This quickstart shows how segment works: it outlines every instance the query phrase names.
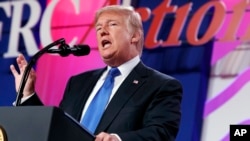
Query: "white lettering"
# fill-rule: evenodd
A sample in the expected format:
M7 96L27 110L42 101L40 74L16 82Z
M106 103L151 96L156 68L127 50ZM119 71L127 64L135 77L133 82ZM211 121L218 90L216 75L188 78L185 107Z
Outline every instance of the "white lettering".
M247 133L247 130L245 129L236 129L234 135L235 136L245 136L243 135Z
M53 13L53 11L55 7L59 1L60 0L52 0L54 1L50 1L50 2L47 6L44 12L41 20L40 31L40 39L42 46L43 47L44 47L53 42L53 40L51 36L51 21Z
M3 24L4 23L0 22L0 42L1 40L2 34L2 30Z
M38 51L38 48L35 41L32 31L32 27L34 27L37 23L39 19L41 11L41 8L38 2L37 1L33 1L28 0L24 1L13 1L11 4L13 5L13 9L11 26L10 37L8 50L4 55L4 57L14 57L18 55L19 54L18 49L18 43L20 35L21 33L24 40L25 46L27 50L28 55L30 56L34 54ZM27 22L27 24L22 27L21 26L21 25L23 10L24 5L28 5L30 9L30 16Z
M46 47L47 46L53 42L52 34L51 31L52 31L51 28L52 27L51 24L52 16L55 8L57 4L60 0L53 0L55 1L50 1L50 2L47 6L42 16L40 28L40 39L41 45L42 47ZM59 54L55 54L53 55L57 55Z
M247 133L247 130L245 129L241 129L241 134L242 136Z
M76 8L76 13L79 14L80 14L80 6L81 8L80 4L80 0L71 0L71 3L73 3L75 10Z
M51 33L51 22L53 13L56 6L60 0L53 0L55 1L51 1L46 8L44 12L41 20L40 31L40 40L43 47L46 47L47 45L52 43L53 41ZM77 8L77 1L70 1L73 2L74 7L77 14L78 13L79 15L80 11L79 13L79 8ZM71 46L77 42L78 38L76 37L75 36L69 44L71 45Z
M236 129L234 135L235 136L241 136L239 129Z

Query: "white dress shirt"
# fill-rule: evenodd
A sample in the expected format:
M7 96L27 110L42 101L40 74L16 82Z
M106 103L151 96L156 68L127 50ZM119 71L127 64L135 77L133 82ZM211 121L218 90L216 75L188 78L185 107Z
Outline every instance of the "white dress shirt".
M121 74L121 75L115 77L114 82L114 87L113 87L111 95L109 101L110 102L116 92L122 83L132 70L140 61L140 60L139 56L137 56L127 62L119 66L118 68ZM82 114L81 119L81 121L83 117L87 110L89 105L97 92L100 88L104 82L108 72L111 68L109 65L108 68L106 71L104 71L100 78L97 82L90 95L85 105Z
M121 75L115 77L114 82L114 86L111 93L108 104L109 103L118 89L122 83L132 70L140 61L140 57L138 56L134 57L134 58L119 66L118 68L121 74ZM97 82L88 99L84 107L81 118L80 122L81 121L95 95L100 88L104 82L107 75L107 74L111 68L109 65L108 68L106 71L105 70ZM117 137L119 141L122 141L120 137L116 134L114 133L112 133L110 134ZM106 106L107 107L108 103Z

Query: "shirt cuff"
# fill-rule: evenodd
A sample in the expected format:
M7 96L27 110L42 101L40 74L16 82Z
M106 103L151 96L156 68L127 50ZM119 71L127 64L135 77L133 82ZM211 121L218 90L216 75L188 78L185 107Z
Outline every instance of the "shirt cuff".
M121 138L116 134L112 133L109 135L113 135L119 140L117 141L122 141Z
M35 93L32 94L24 98L21 98L21 103L25 102L27 100L35 94ZM13 104L14 107L16 104L16 102L11 103Z
M35 93L32 94L26 97L21 99L21 103L25 102L27 100L35 94Z

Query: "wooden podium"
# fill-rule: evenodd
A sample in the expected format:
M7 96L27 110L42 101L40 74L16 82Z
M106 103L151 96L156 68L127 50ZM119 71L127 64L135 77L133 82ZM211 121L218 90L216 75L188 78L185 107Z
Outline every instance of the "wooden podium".
M0 125L3 129L7 136L7 141L92 141L95 139L93 135L83 128L80 124L67 114L60 109L55 107L35 106L20 106L18 107L0 107Z

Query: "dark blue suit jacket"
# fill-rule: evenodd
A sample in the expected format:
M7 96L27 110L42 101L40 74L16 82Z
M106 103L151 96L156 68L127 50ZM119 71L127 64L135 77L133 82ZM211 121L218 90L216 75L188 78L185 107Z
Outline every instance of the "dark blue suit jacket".
M181 115L182 86L176 79L147 67L140 62L132 71L124 81L110 102L96 130L96 134L102 131L110 133L116 133L121 137L122 141L167 141L174 140L178 132ZM90 71L71 77L67 84L63 98L59 106L66 112L79 121L80 119L83 108L90 94L96 83L106 68Z

